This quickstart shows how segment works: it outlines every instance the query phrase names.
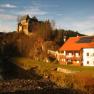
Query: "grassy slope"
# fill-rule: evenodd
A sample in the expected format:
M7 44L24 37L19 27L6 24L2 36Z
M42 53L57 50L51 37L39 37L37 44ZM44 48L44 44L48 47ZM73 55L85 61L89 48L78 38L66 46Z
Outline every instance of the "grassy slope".
M94 67L89 66L91 67L87 66L80 66L66 65L61 65L57 63L52 62L54 63L48 63L40 61L36 61L32 60L29 58L17 58L12 60L15 61L14 63L21 67L25 69L29 69L35 66L38 66L42 68L42 69L51 70L49 69L54 69L58 67L59 67L71 70L72 71L85 72L94 72Z
M28 58L15 58L17 59L12 59L17 65L27 70L27 69L34 68L34 69L37 73L37 74L42 76L42 77L50 80L56 84L61 87L68 88L78 89L81 90L91 93L92 89L94 89L94 67L85 67L71 66L67 65L69 66L64 66L54 63L49 63L38 61L34 61ZM71 74L65 74L61 72L58 72L55 70L57 67L61 67L69 70L76 71L75 73Z

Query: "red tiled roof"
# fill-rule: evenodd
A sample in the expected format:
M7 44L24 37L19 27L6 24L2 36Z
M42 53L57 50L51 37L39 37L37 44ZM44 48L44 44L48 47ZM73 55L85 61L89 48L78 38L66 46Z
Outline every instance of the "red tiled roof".
M94 48L94 37L92 36L93 37L88 36L84 36L80 37L81 36L77 37L73 37L69 38L59 50L61 51L68 50L66 51L70 50L68 51L75 50L80 50L82 48ZM86 38L83 40L86 42L81 42L79 41L83 41L82 38ZM87 42L89 39L91 40L88 42ZM91 38L92 39L90 39L90 38Z

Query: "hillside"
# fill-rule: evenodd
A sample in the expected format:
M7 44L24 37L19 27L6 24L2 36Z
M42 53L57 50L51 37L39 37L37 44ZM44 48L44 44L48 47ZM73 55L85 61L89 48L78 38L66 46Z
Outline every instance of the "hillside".
M50 50L58 50L58 49L62 44L63 46L64 40L65 35L67 40L70 36L71 37L79 35L83 35L84 34L80 34L80 33L69 30L68 31L61 29L63 30L56 30L48 31L44 31L44 34L43 32L41 33L38 32L32 33L33 34L29 36L24 34L25 33L10 32L12 33L1 33L0 36L0 57L3 58L17 57L21 56L19 57L29 57L35 60L45 60L45 59L47 56L47 52L48 48ZM50 35L49 33L50 31Z

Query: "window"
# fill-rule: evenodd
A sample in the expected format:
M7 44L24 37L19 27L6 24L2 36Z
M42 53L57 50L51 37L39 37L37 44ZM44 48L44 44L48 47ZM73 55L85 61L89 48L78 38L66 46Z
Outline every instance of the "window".
M63 58L62 61L64 61Z
M89 53L87 53L87 56L89 56Z
M66 61L64 58L64 63Z
M76 62L79 63L79 61Z
M69 54L70 55L72 55L71 51Z
M69 55L68 51L66 54L67 55Z
M67 59L67 63L70 64L72 64L72 60L71 59Z
M72 60L70 59L68 59L68 62L72 62Z
M75 53L76 57L79 57L79 53Z
M65 62L65 59L63 59L61 60Z
M87 64L89 64L89 61L87 61Z
M93 63L94 65L94 60Z
M67 55L70 57L72 57L72 53L71 52Z
M64 55L66 55L66 51L64 51Z

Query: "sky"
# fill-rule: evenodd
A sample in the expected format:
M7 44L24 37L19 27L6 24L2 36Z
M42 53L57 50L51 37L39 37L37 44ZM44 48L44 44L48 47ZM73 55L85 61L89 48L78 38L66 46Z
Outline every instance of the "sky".
M20 16L29 14L31 18L32 17L35 16L40 20L46 20L48 19L55 22L55 28L62 29L62 28L68 30L70 29L71 30L77 31L83 34L91 35L93 34L94 36L94 0L0 0L0 32L6 32L15 31L17 26L17 18Z

